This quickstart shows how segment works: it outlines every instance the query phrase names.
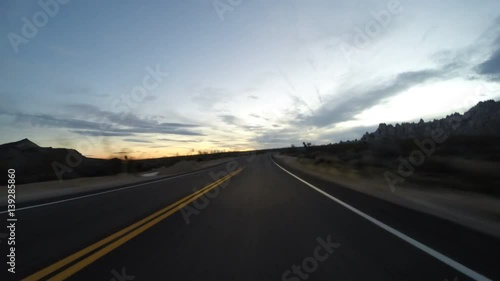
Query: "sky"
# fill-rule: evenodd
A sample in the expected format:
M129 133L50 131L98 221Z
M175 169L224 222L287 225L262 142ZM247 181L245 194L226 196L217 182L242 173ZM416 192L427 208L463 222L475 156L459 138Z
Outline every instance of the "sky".
M189 154L217 150L231 151L283 147L309 142L319 144L358 139L366 132L374 131L380 123L397 123L440 118L454 112L463 113L478 101L500 98L500 4L498 0L473 1L445 0L441 1L381 0L351 1L329 0L242 0L104 1L50 0L28 1L6 0L0 2L0 31L3 35L0 44L0 144L27 138L41 146L73 148L90 157L120 157L147 158Z

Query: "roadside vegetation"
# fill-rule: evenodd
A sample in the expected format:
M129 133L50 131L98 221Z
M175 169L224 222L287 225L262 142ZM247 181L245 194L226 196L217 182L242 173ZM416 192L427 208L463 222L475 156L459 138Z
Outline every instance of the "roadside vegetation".
M360 177L375 178L373 177L384 178L387 172L392 172L395 176L402 177L399 173L400 166L403 166L403 171L408 172L413 169L410 176L404 177L404 181L396 184L403 185L407 183L418 183L423 189L427 186L437 186L447 188L478 192L500 197L500 137L490 136L451 136L441 144L437 144L429 156L416 144L414 139L376 141L374 142L361 141L341 142L336 144L320 145L305 145L301 147L292 146L280 151L284 154L297 157L300 162L307 165L313 165L319 167L328 167L343 173L355 174ZM410 159L415 151L423 151L417 155L424 155L420 165L413 165ZM405 166L401 163L411 164Z

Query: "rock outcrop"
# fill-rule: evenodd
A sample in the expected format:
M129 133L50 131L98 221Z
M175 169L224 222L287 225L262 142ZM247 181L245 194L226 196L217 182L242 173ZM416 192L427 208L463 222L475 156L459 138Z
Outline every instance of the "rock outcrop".
M369 142L383 140L396 140L422 138L431 136L433 132L438 131L445 133L451 136L493 136L500 137L500 102L490 100L479 103L463 114L455 113L442 119L425 122L421 119L418 123L408 123L396 124L395 126L382 123L374 133L366 133L361 139L361 141Z
M120 160L116 159L112 159L108 160L87 158L77 151L72 149L45 147L41 147L27 139L24 139L19 141L0 145L0 170L6 171L10 169L16 169L16 183L20 184L40 181L68 179L86 176L94 176L114 174L120 171L121 167Z

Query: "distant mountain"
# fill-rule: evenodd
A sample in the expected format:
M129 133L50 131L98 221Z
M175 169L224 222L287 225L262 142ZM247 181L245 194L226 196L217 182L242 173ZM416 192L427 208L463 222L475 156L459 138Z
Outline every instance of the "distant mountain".
M87 158L77 151L72 149L45 147L41 147L27 139L24 139L19 141L0 145L0 170L6 171L10 169L16 169L16 183L25 183L50 180L77 178L83 176L94 176L114 174L120 172L121 168L121 161L117 159L111 160L97 159Z
M487 136L500 137L500 102L489 100L479 103L463 114L455 113L442 119L425 122L421 119L419 123L405 123L393 125L380 124L377 130L373 133L366 133L361 139L361 141L370 142L382 140L398 140L430 137L433 131L440 131L446 133L451 136Z
M25 138L25 139L15 142L0 145L0 151L5 150L11 149L15 149L21 151L31 150L35 150L40 148L39 146L32 142L28 139Z

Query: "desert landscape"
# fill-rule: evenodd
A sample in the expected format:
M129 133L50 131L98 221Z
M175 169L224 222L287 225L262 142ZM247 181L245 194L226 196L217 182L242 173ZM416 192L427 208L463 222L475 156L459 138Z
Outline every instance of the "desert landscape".
M444 118L427 122L407 123L392 125L381 124L375 132L367 133L358 140L316 146L305 144L301 147L291 147L280 152L286 155L296 157L298 162L335 175L340 178L361 179L369 179L389 190L416 185L423 189L443 188L484 194L489 196L500 197L500 102L491 100L478 104L463 114L454 114Z

